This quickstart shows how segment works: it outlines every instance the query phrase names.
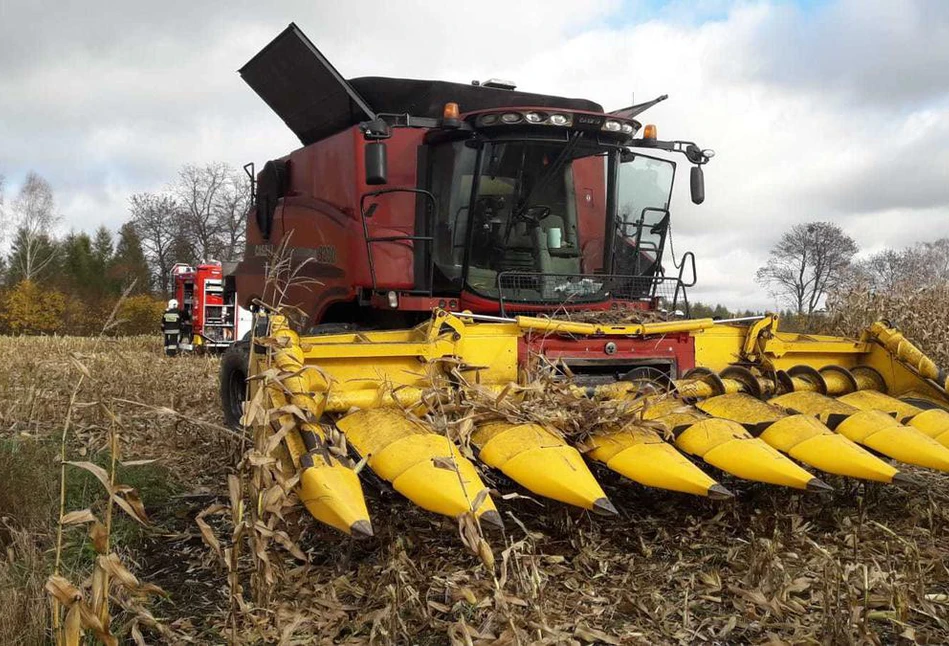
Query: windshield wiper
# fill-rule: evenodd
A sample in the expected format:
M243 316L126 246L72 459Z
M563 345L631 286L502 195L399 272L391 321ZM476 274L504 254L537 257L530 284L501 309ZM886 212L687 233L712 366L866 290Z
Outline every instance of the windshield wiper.
M531 203L529 199L549 182L566 162L582 136L583 132L578 131L573 134L556 159L541 175L528 192L522 201L516 207L517 211L512 211L512 221L527 211Z

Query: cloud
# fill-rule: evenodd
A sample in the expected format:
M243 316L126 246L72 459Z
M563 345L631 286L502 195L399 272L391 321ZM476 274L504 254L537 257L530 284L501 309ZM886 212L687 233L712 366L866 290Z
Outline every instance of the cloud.
M439 2L363 3L357 13L344 3L289 2L272 5L241 0L227 4L175 1L161 3L65 2L55 12L21 0L0 8L0 167L10 196L27 170L34 169L52 181L67 227L118 226L125 218L129 193L163 188L183 163L222 160L237 166L278 156L300 145L279 119L241 81L235 71L289 22L296 21L345 76L388 75L466 81L494 76L514 79L524 90L590 98L611 109L666 93L672 98L644 115L658 124L660 137L693 140L719 153L706 168L707 200L701 208L690 205L686 178L681 178L672 204L677 253L691 248L697 253L700 285L691 298L739 307L773 307L773 301L754 281L754 272L784 229L808 219L835 220L867 250L949 235L949 4L937 0L894 3L884 0L791 3L708 0L701 2L493 2L449 6Z

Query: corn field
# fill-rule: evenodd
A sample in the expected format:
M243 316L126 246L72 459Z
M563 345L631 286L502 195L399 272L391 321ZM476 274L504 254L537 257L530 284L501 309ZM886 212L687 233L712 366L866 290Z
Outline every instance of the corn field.
M917 490L832 480L837 493L825 498L721 477L737 495L734 501L716 502L631 485L605 469L595 473L621 514L612 520L528 497L498 473L482 475L505 501L505 531L485 532L488 554L473 555L459 540L457 524L417 509L369 475L365 487L378 535L358 542L313 522L294 495L295 474L286 472L267 437L240 436L223 427L217 392L217 360L212 357L163 357L159 338L2 337L0 343L8 362L0 376L0 465L6 481L0 493L0 642L6 644L77 643L81 634L88 643L379 644L836 644L947 643L949 634L949 477L929 471L913 472L923 485ZM891 299L852 294L840 300L832 323L838 332L853 332L874 311L891 311L908 335L947 366L946 293L933 291ZM555 402L541 401L535 415L558 416L560 424L582 430L588 410L556 410Z

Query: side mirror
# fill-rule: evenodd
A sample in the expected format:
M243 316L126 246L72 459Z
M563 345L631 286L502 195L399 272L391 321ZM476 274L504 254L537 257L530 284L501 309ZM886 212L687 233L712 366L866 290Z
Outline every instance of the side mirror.
M704 177L704 172L701 166L696 165L691 168L690 185L692 202L697 205L702 204L705 198Z
M371 185L382 185L387 183L387 154L386 143L379 141L365 143L365 152L364 159L366 175L366 184Z

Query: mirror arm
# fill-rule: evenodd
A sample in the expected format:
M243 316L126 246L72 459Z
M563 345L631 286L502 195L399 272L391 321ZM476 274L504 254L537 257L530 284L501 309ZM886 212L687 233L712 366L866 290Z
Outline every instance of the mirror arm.
M370 121L366 121L359 124L360 128L364 134L364 138L368 141L387 139L392 136L391 130L388 123L380 116L375 119Z
M671 152L684 154L690 162L696 165L702 165L708 162L714 153L708 150L704 150L698 147L694 142L682 141L666 141L647 139L638 139L633 141L629 146L634 148L658 149Z

